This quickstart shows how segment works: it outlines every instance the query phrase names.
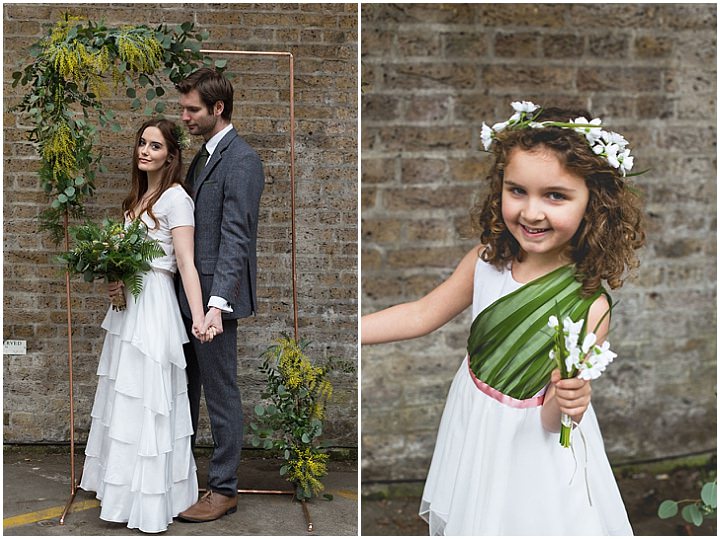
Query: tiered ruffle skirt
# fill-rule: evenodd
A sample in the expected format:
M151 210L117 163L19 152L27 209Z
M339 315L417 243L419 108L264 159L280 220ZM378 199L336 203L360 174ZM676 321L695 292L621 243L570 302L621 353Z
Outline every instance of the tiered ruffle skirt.
M127 309L119 313L109 309L102 326L107 332L97 372L99 379L92 412L92 422L87 444L81 488L96 492L101 504L101 519L114 522L127 522L128 528L137 528L145 532L160 532L166 530L174 517L197 501L198 491L196 468L191 449L192 427L188 397L183 344L188 341L175 294L172 273L153 269L145 275L143 289L137 301L127 293Z

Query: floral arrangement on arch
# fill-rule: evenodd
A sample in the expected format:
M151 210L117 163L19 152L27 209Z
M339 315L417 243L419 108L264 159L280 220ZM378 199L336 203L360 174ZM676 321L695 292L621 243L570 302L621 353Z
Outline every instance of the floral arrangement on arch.
M193 23L187 22L174 29L162 24L154 29L144 25L109 28L102 22L85 21L67 14L49 30L49 34L32 45L29 52L32 60L20 70L12 74L12 86L28 86L28 92L12 110L21 112L34 126L29 132L29 139L36 143L41 163L39 174L42 187L52 202L40 217L40 228L50 232L56 244L60 243L69 216L80 218L86 217L84 202L94 194L96 171L105 172L93 147L99 129L90 113L95 112L101 128L107 127L116 132L121 129L113 111L103 105L102 99L123 87L133 109L139 109L146 103L145 114L162 113L166 105L161 101L151 104L153 100L166 94L165 81L178 82L202 64L211 66L214 62L200 52L201 42L209 37L207 32L195 31ZM224 68L226 60L216 60L214 64L217 69Z

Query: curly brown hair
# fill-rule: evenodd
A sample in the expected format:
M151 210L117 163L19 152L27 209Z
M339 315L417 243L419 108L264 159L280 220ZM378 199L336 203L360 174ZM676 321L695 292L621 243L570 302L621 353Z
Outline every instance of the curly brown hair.
M514 130L510 129L498 133L493 143L495 162L487 178L490 183L490 193L484 201L474 207L471 213L475 227L480 231L480 239L484 246L481 258L499 269L505 268L513 260L523 261L523 253L518 242L507 229L502 217L502 192L504 171L512 151L517 148L527 151L542 149L551 150L567 170L584 178L590 194L587 209L579 227L568 247L567 257L575 264L577 281L582 282L582 293L586 297L596 293L604 279L612 290L622 286L627 271L637 268L640 264L635 251L646 243L641 199L635 189L629 187L626 179L602 157L595 155L583 135L569 129L553 127ZM582 116L588 118L593 117L586 111L550 108L542 110L536 121L565 121Z

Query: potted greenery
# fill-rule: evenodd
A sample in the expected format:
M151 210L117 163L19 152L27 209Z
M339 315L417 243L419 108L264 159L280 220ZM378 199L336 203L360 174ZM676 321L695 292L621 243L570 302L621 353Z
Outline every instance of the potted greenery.
M327 461L329 457L319 441L323 428L323 421L326 403L332 394L332 386L327 376L336 366L332 360L322 365L314 365L306 355L307 341L299 341L284 335L264 352L260 370L266 377L266 386L261 396L266 401L255 406L255 420L250 423L250 440L253 446L278 450L284 461L279 473L295 486L295 496L300 500L307 500L320 494L324 489L321 479L327 474Z

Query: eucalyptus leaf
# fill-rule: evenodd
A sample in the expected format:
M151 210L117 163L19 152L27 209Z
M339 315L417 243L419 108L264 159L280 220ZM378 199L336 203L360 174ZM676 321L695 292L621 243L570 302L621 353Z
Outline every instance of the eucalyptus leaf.
M718 508L717 507L717 482L715 481L711 483L705 483L701 490L701 498L704 504L714 509Z
M658 509L658 514L659 518L664 519L670 518L676 516L678 513L678 505L676 501L670 500L664 500L660 505Z
M703 516L699 508L695 504L691 504L686 506L682 509L681 514L684 520L697 526L701 525L703 521Z

